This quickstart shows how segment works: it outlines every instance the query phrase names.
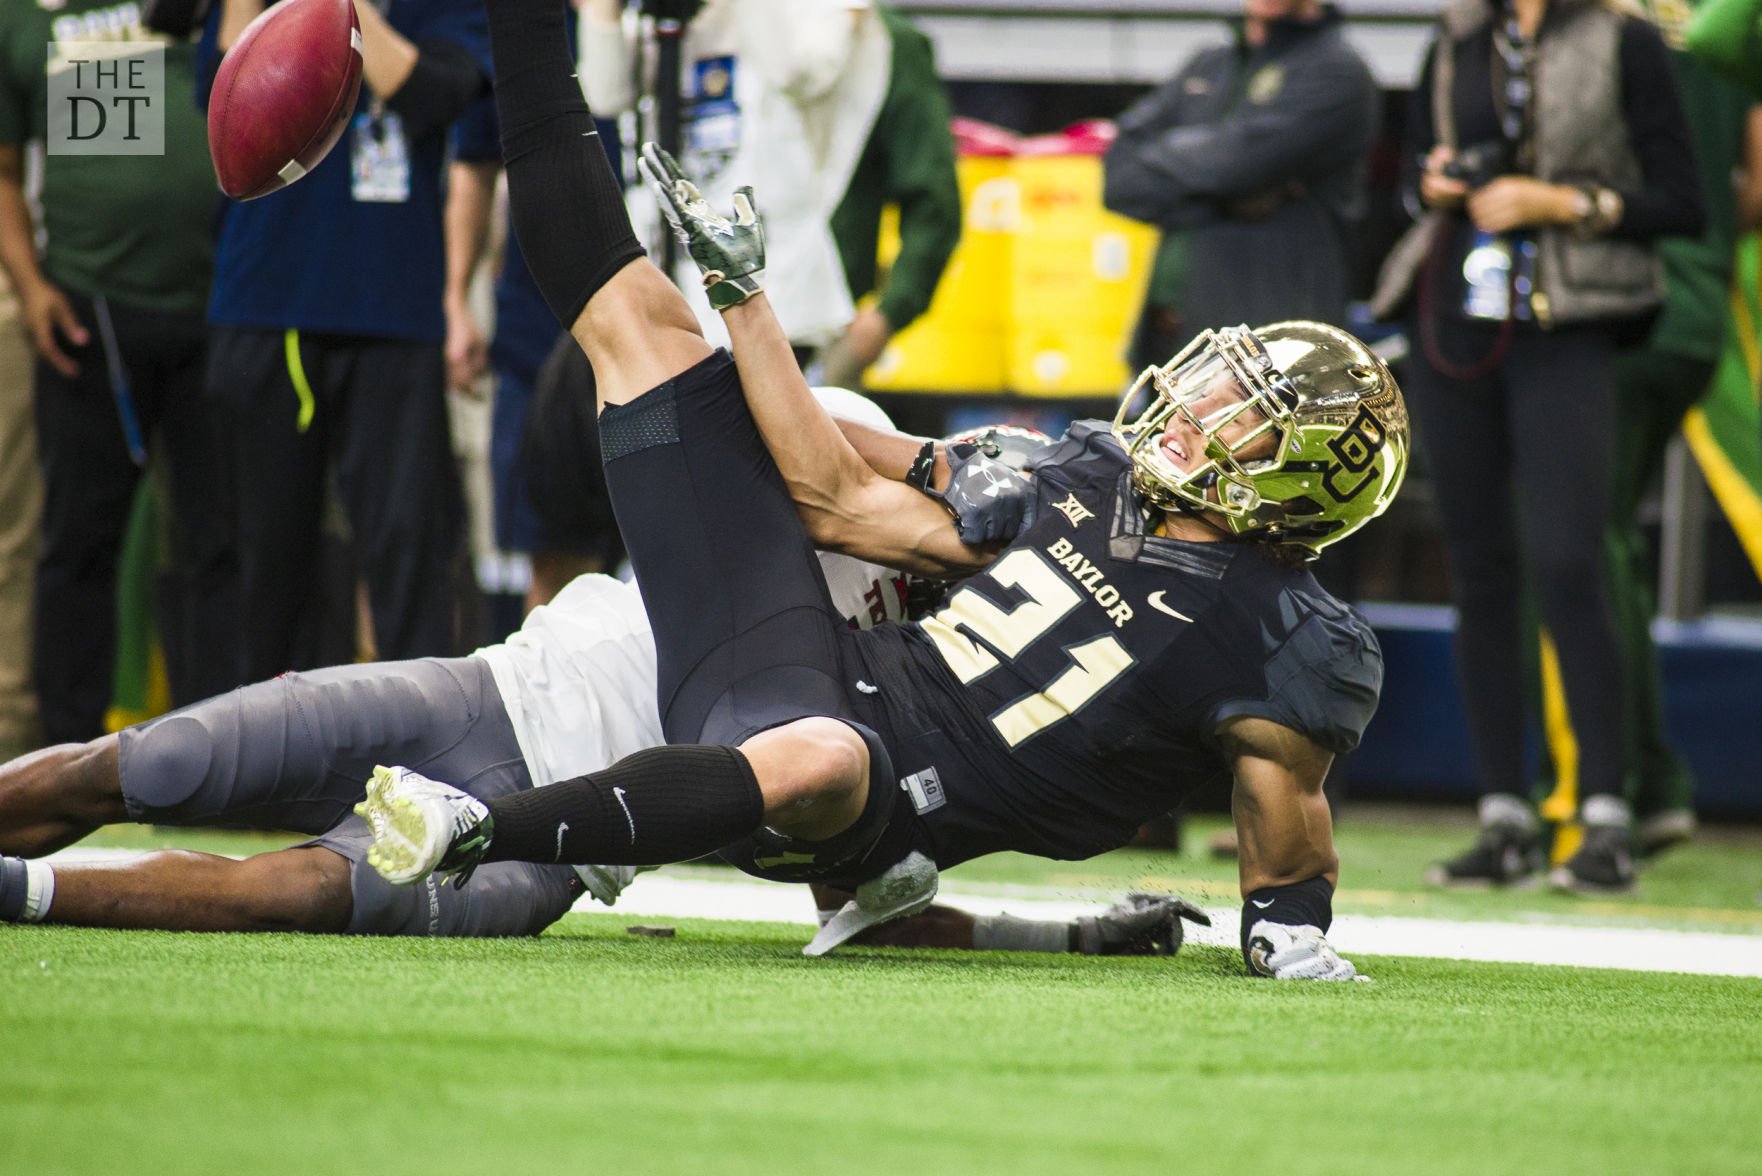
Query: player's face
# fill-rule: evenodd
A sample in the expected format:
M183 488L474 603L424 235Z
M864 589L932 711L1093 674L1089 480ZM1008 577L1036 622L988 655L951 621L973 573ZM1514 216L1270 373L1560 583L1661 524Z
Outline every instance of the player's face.
M1218 371L1186 405L1190 413L1174 412L1159 442L1163 458L1183 473L1190 473L1208 461L1206 435L1194 423L1195 419L1213 432L1213 440L1227 447L1239 463L1274 457L1277 447L1277 437L1270 431L1248 440L1250 434L1268 420L1257 408L1236 411L1249 397L1235 376L1226 371Z

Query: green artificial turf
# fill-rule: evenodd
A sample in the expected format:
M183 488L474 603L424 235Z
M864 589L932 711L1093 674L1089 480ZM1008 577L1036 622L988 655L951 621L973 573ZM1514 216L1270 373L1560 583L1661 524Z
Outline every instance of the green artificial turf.
M126 1172L587 1173L1226 1173L1753 1172L1762 1147L1762 981L1393 959L1363 959L1376 984L1304 985L1245 980L1232 951L1189 947L1175 961L860 950L816 962L800 957L800 928L681 921L675 940L628 936L618 915L574 915L538 941L490 942L183 935L0 926L0 1171L25 1174Z
M1354 956L1375 985L1305 986L1245 980L1233 950L1190 946L1174 961L857 950L816 962L800 957L803 928L679 920L676 940L631 937L616 914L572 915L539 941L377 941L295 936L205 936L0 927L0 1173L203 1172L375 1173L540 1172L677 1173L1259 1172L1263 1173L1754 1172L1762 1144L1762 981ZM1362 807L1341 819L1342 912L1643 925L1753 933L1762 925L1762 839L1752 830L1715 831L1648 868L1636 896L1588 903L1544 892L1444 894L1419 883L1425 865L1466 845L1473 828L1457 814ZM1138 885L1177 889L1215 906L1235 903L1234 866L1205 852L1219 817L1190 820L1182 852L1124 851L1076 864L998 855L950 872L947 889L1097 900ZM248 854L289 844L274 835L112 828L91 844Z

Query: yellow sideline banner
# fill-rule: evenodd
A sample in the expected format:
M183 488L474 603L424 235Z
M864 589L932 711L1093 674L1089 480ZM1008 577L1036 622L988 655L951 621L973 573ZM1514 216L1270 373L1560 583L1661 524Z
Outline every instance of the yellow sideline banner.
M1022 154L964 154L957 162L963 205L962 235L926 314L895 337L864 377L869 390L972 394L1012 393L1048 397L1117 395L1130 379L1126 355L1146 290L1158 237L1155 229L1106 211L1102 205L1102 159L1088 139L1051 137L1025 142ZM884 270L898 251L897 221L890 216L883 224L881 259Z

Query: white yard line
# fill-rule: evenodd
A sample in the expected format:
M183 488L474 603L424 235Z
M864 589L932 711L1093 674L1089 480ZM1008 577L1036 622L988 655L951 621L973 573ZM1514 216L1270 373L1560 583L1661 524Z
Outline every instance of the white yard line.
M1658 929L1542 925L1342 914L1336 918L1328 937L1343 954L1406 956L1753 977L1762 977L1762 934L1693 932ZM691 917L811 924L811 904L799 888L733 877L724 880L656 874L642 876L617 903L615 913L646 918ZM1101 909L1105 905L1015 894L1007 899L945 886L939 900L980 915L1008 911L1020 917L1065 920ZM1237 945L1239 907L1208 908L1213 927L1188 926L1187 937L1191 943ZM605 912L597 902L584 899L576 908L586 912Z
M1328 937L1342 953L1575 966L1762 978L1762 932L1721 933L1645 928L1622 928L1358 915L1337 916ZM684 876L672 873L644 874L618 901L613 913L643 919L687 917L813 925L812 904L804 887L762 882L729 871L727 877ZM980 915L1008 911L1021 917L1064 920L1101 909L1106 904L1040 896L1034 887L1012 886L1008 898L945 884L939 900ZM1211 908L1212 928L1188 926L1189 942L1218 945L1238 943L1238 907ZM118 860L138 851L75 847L50 860ZM606 908L585 897L576 908L587 913L606 913Z

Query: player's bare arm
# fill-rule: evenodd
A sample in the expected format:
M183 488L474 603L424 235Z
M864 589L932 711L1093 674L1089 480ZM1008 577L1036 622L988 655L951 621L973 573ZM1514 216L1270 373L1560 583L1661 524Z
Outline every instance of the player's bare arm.
M1352 963L1340 957L1325 937L1332 920L1332 896L1338 873L1338 857L1333 848L1331 815L1321 788L1333 755L1296 731L1260 717L1242 717L1227 722L1218 732L1234 777L1232 804L1240 845L1240 883L1243 896L1242 946L1250 974L1281 979L1344 980L1361 979Z
M1240 842L1240 886L1244 897L1263 888L1291 884L1319 876L1336 883L1339 863L1333 846L1331 816L1321 785L1334 756L1298 733L1264 718L1245 717L1232 720L1218 732L1234 775L1232 808Z
M702 270L709 300L724 316L749 408L816 546L910 571L945 577L985 566L994 553L974 551L961 542L945 509L901 482L883 478L858 454L814 397L800 371L788 339L761 289L759 277L765 263L764 234L748 188L737 192L732 218L712 209L669 154L650 143L644 147L639 167L682 243Z
M988 564L996 552L962 544L945 507L903 483L880 476L846 439L840 428L815 400L799 370L784 333L762 292L724 311L743 388L766 443L817 546L913 572L936 576L963 574Z

